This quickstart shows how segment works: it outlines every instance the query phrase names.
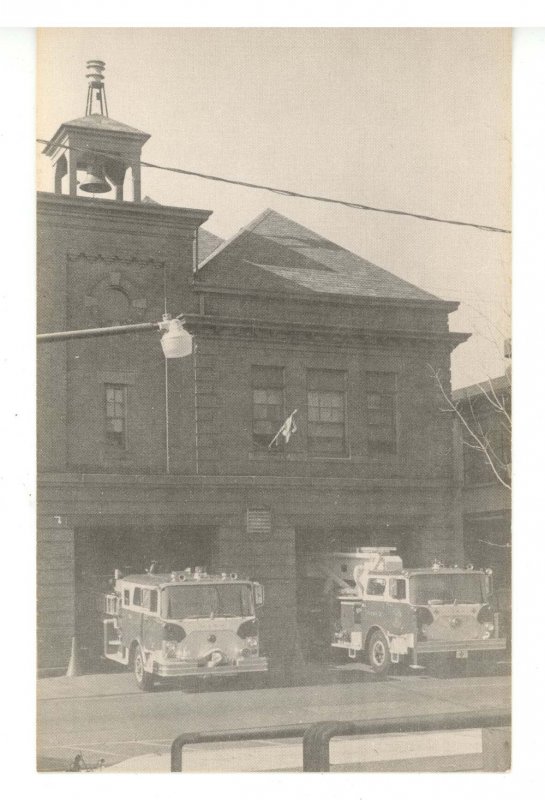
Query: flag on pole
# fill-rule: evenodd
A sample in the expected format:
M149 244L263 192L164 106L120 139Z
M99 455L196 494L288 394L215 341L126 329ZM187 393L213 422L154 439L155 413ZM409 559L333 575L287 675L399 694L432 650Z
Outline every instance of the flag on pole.
M279 437L282 436L287 444L293 434L297 431L297 427L295 423L294 417L297 412L296 408L285 421L279 430L269 444L268 446L269 450L274 443L278 446Z

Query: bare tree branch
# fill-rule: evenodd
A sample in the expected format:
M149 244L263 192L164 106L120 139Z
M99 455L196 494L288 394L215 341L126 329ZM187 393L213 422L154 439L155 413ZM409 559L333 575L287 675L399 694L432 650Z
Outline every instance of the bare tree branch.
M469 446L481 452L484 456L498 482L507 489L511 489L510 482L498 471L503 469L509 472L509 465L504 463L497 454L489 439L489 433L484 431L481 419L476 417L471 398L468 398L468 403L474 424L470 423L460 409L459 404L454 402L449 394L445 391L439 371L428 365L432 376L436 382L443 398L446 402L448 409L456 415L470 439ZM489 395L483 390L484 395L495 408L494 401L490 399Z

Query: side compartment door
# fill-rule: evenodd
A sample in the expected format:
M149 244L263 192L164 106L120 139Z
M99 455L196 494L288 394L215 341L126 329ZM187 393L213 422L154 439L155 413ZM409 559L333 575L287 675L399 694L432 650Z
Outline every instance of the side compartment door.
M143 646L146 651L153 651L160 650L162 645L162 627L160 620L158 606L158 589L145 589L143 596L144 613L142 615L142 628L141 635Z

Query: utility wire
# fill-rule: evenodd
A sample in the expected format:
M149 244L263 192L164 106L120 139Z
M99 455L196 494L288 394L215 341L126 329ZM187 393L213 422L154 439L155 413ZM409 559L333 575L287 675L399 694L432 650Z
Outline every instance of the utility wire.
M409 217L427 221L474 228L483 231L510 234L511 230L497 227L415 213L411 212L372 206L318 195L311 195L280 188L217 176L179 168L155 164L150 162L140 161L141 166L159 170L196 177L208 180L246 187L270 192L284 196L299 198L339 205L355 209ZM68 150L72 149L94 155L110 156L113 154L89 149L84 150L67 145L57 144L58 147ZM47 140L35 139L38 143L48 145L53 143Z

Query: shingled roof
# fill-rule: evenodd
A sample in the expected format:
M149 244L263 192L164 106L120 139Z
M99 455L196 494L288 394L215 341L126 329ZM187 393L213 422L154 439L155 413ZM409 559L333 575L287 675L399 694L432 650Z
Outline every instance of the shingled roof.
M230 288L250 288L259 290L303 294L328 294L358 297L437 302L443 301L345 249L273 210L268 209L202 261L199 271L199 283Z
M66 127L73 127L125 133L141 134L149 137L149 135L138 129L108 117L98 114L92 114L62 123Z

